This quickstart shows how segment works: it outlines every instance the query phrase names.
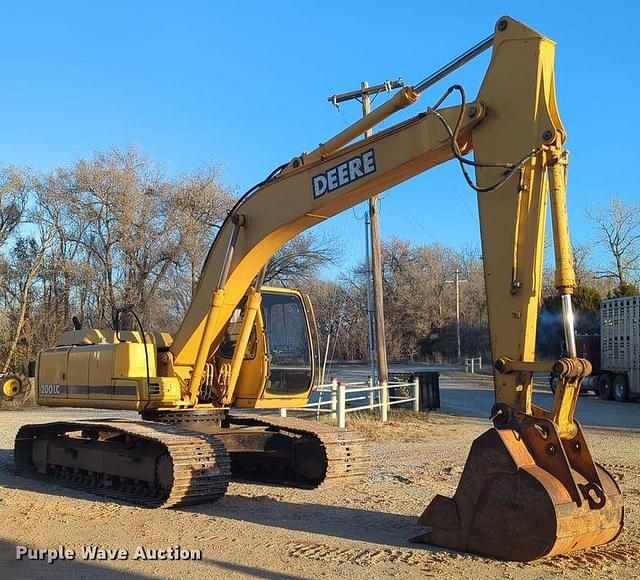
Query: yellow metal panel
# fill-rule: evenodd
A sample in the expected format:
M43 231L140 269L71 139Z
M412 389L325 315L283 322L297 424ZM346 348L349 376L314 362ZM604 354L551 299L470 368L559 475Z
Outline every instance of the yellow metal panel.
M46 405L57 404L65 404L67 399L67 366L69 347L55 347L41 351L38 359L37 374L37 378L36 382L37 386L36 397L38 404Z
M140 377L147 377L147 361L149 376L153 377L156 373L156 358L154 345L150 344L146 344L147 356L145 359L145 345L136 343L120 343L115 345L115 353L113 371L113 378Z
M113 343L117 343L121 341L141 343L142 341L141 333L137 331L122 330L118 333L119 339L116 339L116 332L112 329L83 329L81 330L67 331L63 333L58 342L58 345L67 345L65 346ZM167 347L172 343L173 339L170 333L162 332L146 332L145 334L147 343L154 343L160 347Z
M139 397L139 392L146 391L146 378L143 380L135 380L113 379L113 395L112 397L114 401L126 401L137 400ZM144 385L140 384L144 381Z
M75 347L70 350L68 360L68 394L69 398L87 399L89 391L89 374L90 362L92 358L92 351L88 348L81 348Z
M111 399L113 391L112 381L114 364L114 344L98 344L86 348L91 349L91 356L89 372L89 399Z
M180 384L177 378L173 377L151 377L151 391L148 397L152 402L154 406L160 403L172 406L177 404L181 397L180 388ZM140 393L147 393L146 380L142 380ZM147 394L142 398L146 398Z
M239 375L235 393L236 399L234 406L250 407L254 407L256 399L262 397L266 380L268 364L267 362L266 341L262 312L258 311L255 322L256 334L256 355L249 359L244 359ZM220 361L230 362L230 359L223 359L220 357Z

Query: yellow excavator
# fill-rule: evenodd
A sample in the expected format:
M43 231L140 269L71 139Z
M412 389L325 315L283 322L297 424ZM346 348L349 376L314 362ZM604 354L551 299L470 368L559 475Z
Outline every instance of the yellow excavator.
M624 499L611 475L593 460L574 412L582 379L590 373L590 362L576 357L571 296L576 286L566 210L567 135L558 113L554 81L554 43L518 21L505 17L499 19L493 34L420 83L400 89L390 100L315 149L284 164L239 199L223 224L208 255L193 300L175 336L146 331L138 321L134 330L121 330L119 310L112 330L78 329L64 333L57 345L38 354L36 380L38 405L140 411L143 421L118 420L59 422L23 426L15 439L15 460L18 473L153 507L209 501L222 497L230 478L314 488L325 480L355 477L366 471L367 460L357 434L299 420L235 410L302 406L307 400L315 378L313 310L306 296L294 290L263 287L264 269L273 254L297 234L366 199L448 160L457 160L469 185L477 191L495 382L494 426L474 442L454 497L435 496L418 521L427 528L418 541L504 559L526 561L610 542L622 531ZM548 198L550 206L556 269L555 284L561 296L568 357L552 362L536 361L534 348L543 274L544 235ZM493 53L477 98L469 103L461 85L452 85L441 98L415 116L359 141L357 136L418 100L422 92L488 48ZM552 370L560 377L550 411L533 404L532 373ZM460 105L442 106L452 93L460 98ZM13 383L3 390L6 395L16 389Z

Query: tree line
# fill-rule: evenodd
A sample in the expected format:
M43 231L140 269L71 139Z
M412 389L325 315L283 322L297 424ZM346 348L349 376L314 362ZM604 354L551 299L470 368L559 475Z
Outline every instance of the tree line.
M41 348L53 345L64 330L71 328L72 316L88 327L111 327L115 309L130 304L148 328L175 331L191 300L205 258L219 227L236 198L223 181L219 167L212 165L176 176L169 176L157 163L130 147L103 152L42 174L15 167L0 168L0 371L23 370ZM273 257L266 279L275 283L300 282L305 274L330 258L319 237L302 235Z
M490 346L482 258L478 249L466 247L461 249L448 248L439 244L415 245L397 237L382 244L385 323L388 357L393 360L455 361L457 356L455 294L451 282L456 268L461 274L460 320L462 357L480 356L490 361ZM595 204L586 214L594 238L588 243L574 244L573 249L577 286L573 299L577 332L581 334L599 333L600 301L605 298L640 295L640 203L627 202L621 195L610 195L606 205ZM324 341L330 332L335 340L329 354L338 359L361 359L367 357L367 314L365 269L363 265L337 281L316 280L312 286L319 322L319 329ZM544 273L536 346L538 356L546 358L559 356L563 339L560 298L554 286L552 244L550 238L545 245L548 256Z
M237 197L223 181L220 167L212 165L178 175L170 175L157 163L130 147L104 151L43 173L17 167L0 167L0 372L23 370L41 348L53 345L75 315L85 326L110 327L115 309L125 304L132 306L148 328L175 331L191 299L204 260L218 228ZM451 248L439 244L417 245L395 236L382 245L384 297L388 355L391 360L452 360L456 351L455 291L450 282L456 269L461 271L461 329L463 356L489 355L489 341L481 255L473 248ZM368 357L367 328L366 268L363 263L331 281L322 276L323 266L335 258L336 239L307 232L291 241L271 259L267 272L266 283L297 287L311 295L319 330L319 345L323 350L330 335L329 354L333 359L363 359ZM587 216L593 224L594 244L574 247L579 287L576 297L579 330L593 329L599 300L608 295L636 293L640 272L640 206L613 194L606 205L595 205ZM558 339L558 307L550 271L546 272L539 338L541 353ZM556 318L552 333L547 322ZM593 249L602 249L594 259Z

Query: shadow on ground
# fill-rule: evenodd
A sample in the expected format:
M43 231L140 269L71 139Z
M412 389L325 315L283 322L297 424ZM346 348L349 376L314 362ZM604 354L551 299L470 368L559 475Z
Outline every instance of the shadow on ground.
M217 502L181 508L175 508L183 511L207 514L216 517L249 522L271 527L325 535L345 539L405 547L409 545L408 538L417 535L422 529L416 526L417 515L425 506L416 506L416 516L381 512L352 507L281 501L265 495L251 496L228 494ZM105 498L55 484L21 477L13 472L11 450L1 449L0 454L0 486L8 487L56 497L70 497L76 499L129 506L126 502ZM313 492L309 492L309 500L313 498Z
M0 567L2 571L0 575L5 578L24 578L48 580L52 578L63 578L67 580L78 578L98 578L106 580L146 580L154 577L144 574L140 574L101 565L93 562L81 560L81 554L76 553L76 559L70 560L58 560L49 564L46 559L42 560L29 559L25 554L19 561L16 557L16 545L0 538ZM51 545L43 544L46 549L58 549L58 544L52 541ZM26 546L31 549L35 546Z
M202 561L215 568L219 568L223 571L239 573L249 578L257 578L263 580L305 580L305 577L283 573L285 572L271 571L266 569L230 562L205 558ZM222 571L221 578L224 573Z
M408 539L425 531L417 525L417 515L426 506L417 506L416 515L408 515L369 510L360 508L309 503L295 503L272 498L266 495L253 497L249 496L228 494L225 498L216 503L184 508L184 511L193 511L217 517L249 522L260 525L339 538L400 547L415 547Z

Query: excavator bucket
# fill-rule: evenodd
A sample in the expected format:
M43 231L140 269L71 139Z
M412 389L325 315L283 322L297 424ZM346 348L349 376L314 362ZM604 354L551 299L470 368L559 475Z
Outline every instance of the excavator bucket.
M419 519L419 524L430 528L426 533L413 539L416 541L506 560L529 561L607 543L619 536L623 523L623 499L619 488L610 474L592 461L579 424L575 437L569 440L561 440L553 423L547 418L517 414L511 424L490 429L474 441L457 490L452 499L437 494Z

